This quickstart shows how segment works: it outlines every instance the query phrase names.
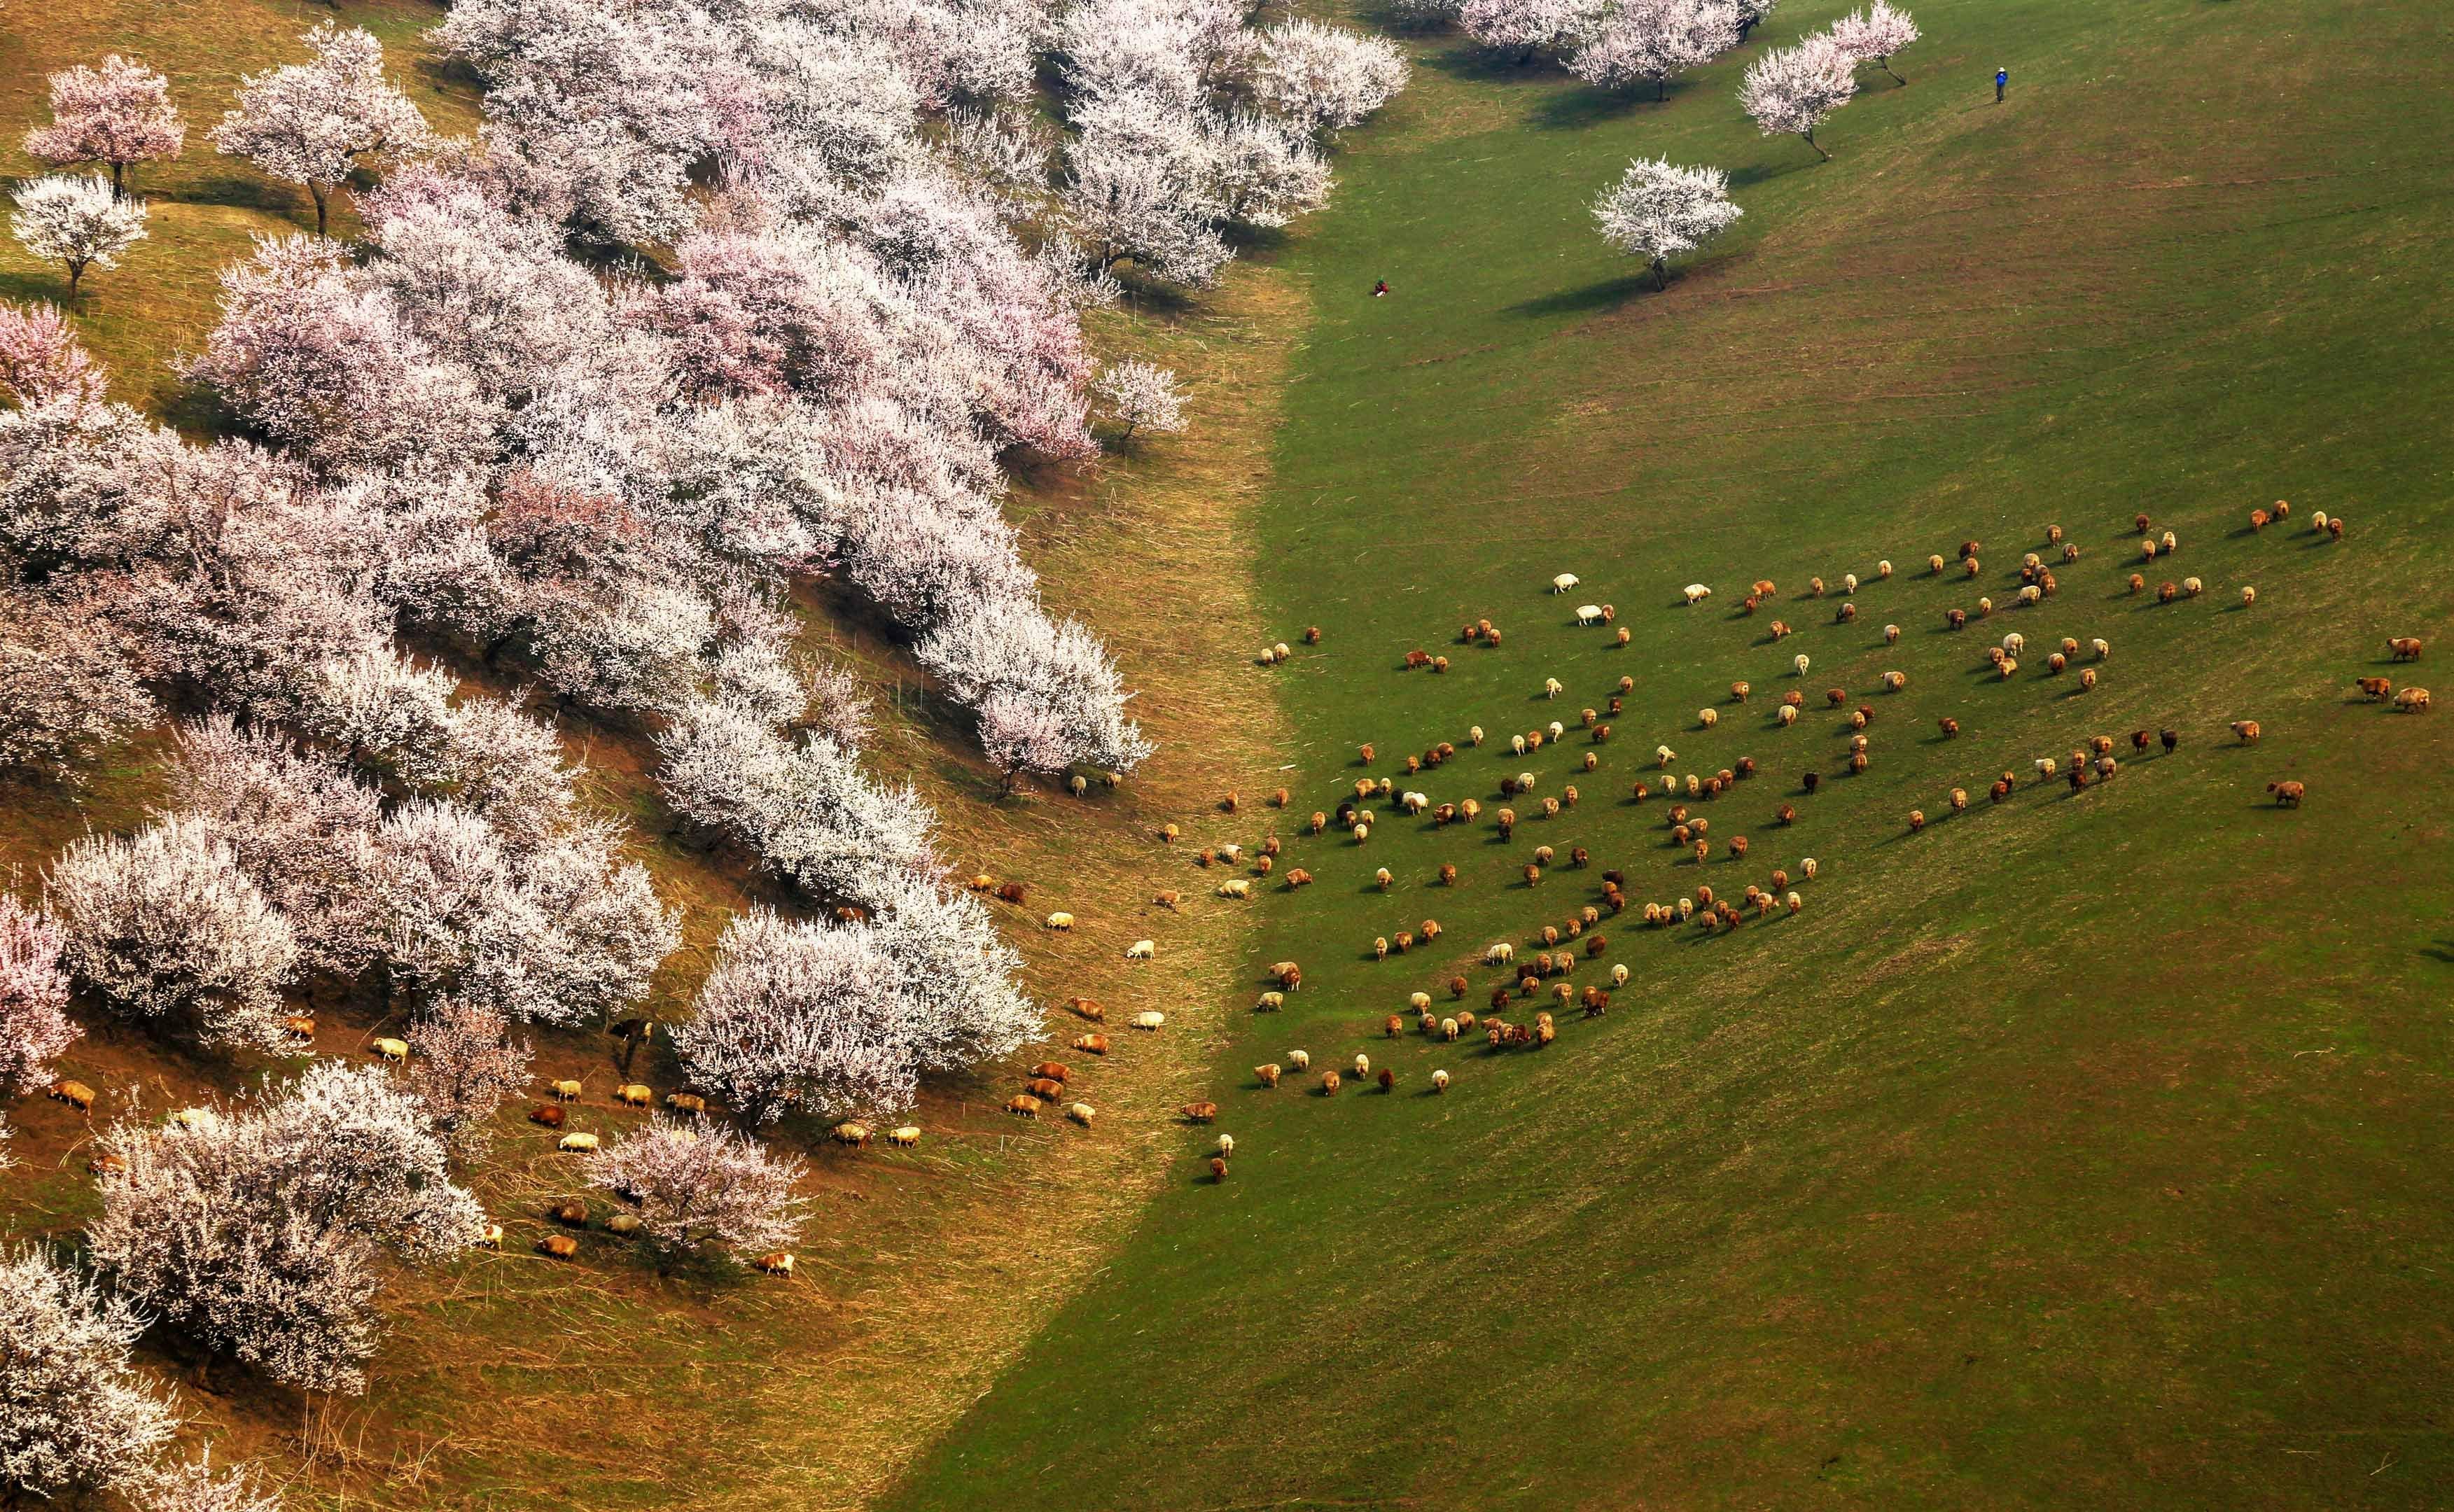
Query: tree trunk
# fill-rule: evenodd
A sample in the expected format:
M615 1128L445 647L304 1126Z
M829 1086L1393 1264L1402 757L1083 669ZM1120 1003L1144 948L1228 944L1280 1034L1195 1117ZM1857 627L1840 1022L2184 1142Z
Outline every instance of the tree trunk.
M1800 133L1803 140L1819 152L1820 160L1829 161L1832 155L1816 142L1811 131Z
M1667 77L1665 74L1657 80L1658 89L1657 103L1666 103L1667 93Z
M328 209L327 192L324 188L311 179L307 182L316 210L316 233L319 238L326 238L328 234Z
M1657 280L1657 291L1666 291L1666 259L1655 259L1653 266L1653 271Z
M114 159L111 164L113 196L115 201L124 197L124 177L125 164Z
M1878 59L1880 65L1886 73L1894 77L1896 81L1904 86L1906 82L1904 78L1897 73L1891 67L1887 57Z
M77 301L79 285L84 268L84 263L71 261L67 264L69 276L67 294L69 306L74 307Z

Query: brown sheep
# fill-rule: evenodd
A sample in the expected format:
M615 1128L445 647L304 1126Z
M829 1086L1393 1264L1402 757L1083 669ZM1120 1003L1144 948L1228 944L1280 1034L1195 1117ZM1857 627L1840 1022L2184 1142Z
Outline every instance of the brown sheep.
M1339 1090L1342 1084L1340 1075L1333 1069L1322 1074L1319 1084L1321 1094L1326 1097L1334 1097Z
M1096 1022L1105 1022L1105 1007L1095 1000L1081 997L1076 997L1071 1001L1070 1006L1072 1011L1084 1019Z
M1825 691L1828 706L1838 708L1845 704L1847 697L1844 688L1833 687Z
M762 1256L753 1262L754 1268L763 1274L781 1276L789 1280L794 1275L795 1258L792 1253L776 1251Z
M1278 1085L1281 1076L1281 1068L1276 1063L1265 1063L1255 1068L1256 1079L1262 1087L1274 1089Z
M1005 1102L1004 1111L1014 1116L1036 1120L1042 1105L1041 1099L1029 1094L1018 1094Z
M557 1104L548 1103L533 1105L527 1116L530 1121L550 1129L562 1129L568 1120L565 1108Z
M1989 800L1998 804L2005 800L2012 793L2012 783L2007 779L1997 779L1989 789Z
M311 1016L289 1016L284 1018L283 1037L289 1041L298 1043L312 1043L316 1034L316 1020Z
M97 1096L93 1088L82 1082L66 1079L53 1081L46 1091L50 1099L63 1102L90 1117Z
M2164 752L2168 755L2176 750L2180 742L2179 733L2169 729L2160 731L2160 741Z
M1377 1082L1381 1093L1385 1095L1393 1092L1398 1079L1396 1073L1392 1069L1383 1068L1377 1073Z
M2422 659L2424 642L2416 637L2391 637L2388 642L2392 660L2399 662Z
M1070 1069L1062 1062L1043 1061L1031 1066L1028 1074L1033 1078L1050 1079L1061 1084L1070 1080Z
M2230 728L2243 745L2258 743L2262 734L2259 723L2254 720L2239 720L2231 723Z
M1079 1036L1072 1042L1071 1048L1078 1052L1104 1057L1109 1052L1109 1041L1106 1036L1098 1034Z
M998 886L995 895L999 900L1011 903L1019 904L1025 901L1027 894L1027 886L1019 881L1009 881Z
M2383 677L2363 677L2356 679L2356 687L2366 701L2383 701L2392 695L2393 685L2389 679Z
M547 1233L538 1240L535 1246L536 1252L546 1257L560 1260L570 1260L575 1258L579 1248L577 1240L570 1236Z
M1028 1094L1044 1101L1061 1100L1066 1091L1066 1083L1056 1079L1036 1078L1026 1082L1023 1091Z
M2160 604L2171 604L2179 595L2179 590L2176 584L2168 580L2161 583L2156 594Z
M1186 1121L1198 1124L1214 1123L1218 1111L1217 1103L1212 1101L1195 1101L1182 1105L1178 1112Z

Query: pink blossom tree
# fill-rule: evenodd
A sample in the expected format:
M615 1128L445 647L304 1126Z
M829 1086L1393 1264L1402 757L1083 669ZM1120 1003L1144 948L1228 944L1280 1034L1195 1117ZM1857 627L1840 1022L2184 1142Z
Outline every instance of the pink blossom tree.
M1749 67L1740 85L1740 101L1764 135L1798 134L1826 161L1832 155L1816 141L1814 131L1855 94L1857 60L1825 36L1810 36L1791 48L1767 50Z
M1148 363L1131 360L1109 364L1102 372L1096 387L1096 394L1112 419L1124 423L1123 440L1129 441L1137 430L1146 429L1160 433L1176 433L1185 429L1181 393L1173 372Z
M1733 0L1619 0L1605 14L1585 44L1568 62L1569 71L1598 88L1619 90L1648 81L1656 86L1658 99L1666 100L1669 80L1707 63L1739 43L1738 11Z
M679 1263L713 1245L742 1259L795 1243L806 1220L807 1200L794 1190L804 1170L797 1157L774 1155L754 1139L723 1125L662 1119L624 1136L588 1159L590 1182L636 1206L642 1235L655 1254L659 1275L671 1275Z
M142 1483L151 1461L173 1441L178 1422L171 1402L132 1363L131 1351L148 1321L127 1299L111 1296L32 1246L0 1247L0 1502L14 1506L27 1498L79 1501L89 1491L130 1489Z
M292 928L303 965L346 977L362 970L380 946L372 919L372 835L380 813L381 794L355 780L332 758L297 750L289 737L263 726L248 727L223 714L182 725L171 769L172 794L179 811L200 824L229 849L238 868Z
M1619 181L1596 200L1593 210L1604 239L1618 251L1643 259L1656 276L1659 288L1665 288L1668 259L1688 253L1710 242L1743 213L1728 197L1726 174L1712 167L1681 167L1662 160L1633 160Z
M1909 13L1889 4L1887 0L1875 0L1865 10L1853 11L1834 22L1828 33L1836 45L1850 56L1861 61L1874 61L1901 84L1907 82L1892 69L1888 59L1918 40L1921 34Z
M54 121L29 131L24 144L29 154L55 166L109 165L114 196L125 194L127 170L135 164L174 158L184 146L185 125L170 99L167 77L115 53L107 55L99 68L79 65L49 75L50 102Z
M526 1041L512 1041L503 1017L487 1006L446 998L430 1005L406 1037L412 1052L408 1074L409 1085L450 1147L467 1159L482 1155L487 1145L487 1125L502 1102L526 1085L533 1049Z
M0 587L0 772L40 773L75 787L92 756L154 721L159 710L145 689L128 634L105 606L105 596L85 591L71 579L59 593Z
M317 236L329 234L329 196L364 162L387 152L414 148L428 139L428 126L412 103L384 76L381 43L361 28L343 29L327 20L302 37L313 59L243 77L235 107L209 134L218 151L248 158L271 176L305 186L315 203Z
M81 407L101 405L107 395L107 374L83 350L70 322L56 307L46 303L21 307L0 301L0 393L27 410L64 400Z
M45 915L21 903L11 895L0 894L0 1094L22 1096L42 1088L54 1075L53 1061L84 1033L68 1016L69 979L61 965L63 939L58 927Z

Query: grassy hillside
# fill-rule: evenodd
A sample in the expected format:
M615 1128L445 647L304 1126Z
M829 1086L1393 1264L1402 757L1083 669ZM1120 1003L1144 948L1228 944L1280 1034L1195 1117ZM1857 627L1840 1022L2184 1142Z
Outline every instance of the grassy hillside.
M2437 1505L2454 1489L2445 1179L2454 726L2355 701L2354 676L2433 677L2385 664L2387 635L2446 638L2448 292L2433 252L2448 228L2446 16L2424 3L1941 0L1916 8L1927 36L1821 133L1837 159L1755 134L1729 98L1745 58L1840 9L1791 0L1747 50L1649 105L1613 106L1550 74L1488 70L1447 38L1426 43L1415 91L1343 164L1340 196L1284 256L1314 300L1263 512L1263 594L1281 634L1317 622L1326 639L1281 670L1298 812L1329 807L1364 770L1488 809L1471 832L1384 816L1370 842L1290 837L1317 887L1257 901L1257 948L1211 998L1236 1027L1210 1078L1238 1154L1222 1186L1203 1167L1216 1128L1184 1129L1175 1174L1130 1242L888 1502L895 1507L1084 1506ZM1540 1052L1378 1039L1379 1018L1462 970L1477 1012L1497 976L1471 959L1598 899L1604 867L1639 901L1741 886L1815 855L1802 913L1716 935L1606 920L1607 955L1635 974L1609 1012ZM1660 294L1597 243L1582 205L1635 153L1724 165L1748 217ZM1409 781L1393 760L1479 723L1499 738L1602 701L1621 675L1636 681L1610 745L1478 752ZM1759 760L1763 774L1709 805L1715 858L1700 868L1668 841L1664 803L1626 800L1665 741L1683 774ZM1363 1050L1402 1073L1397 1094L1258 1089L1247 1068L1299 1046L1329 1066ZM2051 600L1946 632L1944 609L2012 601L2019 559L2058 522L2082 550ZM2080 795L2028 774L2096 733L2121 737L2122 773ZM1502 774L1583 801L1501 843L1488 822ZM1850 778L1829 685L1875 708L1869 772ZM2094 693L2042 665L2062 635L2112 643ZM1247 1014L1265 962L1294 957L1307 975L1282 1017ZM1595 870L1519 879L1536 843L1590 847ZM1433 916L1440 948L1375 961L1371 942ZM1613 602L1633 645L1567 623L1579 599ZM2168 608L2124 591L2130 572L2208 587ZM2137 562L2137 512L2181 537L2173 562ZM1982 650L2015 629L2031 643L2016 678L1995 678ZM1983 541L1980 581L1924 572L1968 537ZM1804 583L1864 576L1850 626ZM2127 733L2170 726L2180 751L2132 760ZM1507 633L1499 651L1456 644L1457 626L1487 615ZM2293 523L2252 535L2247 513L2283 497ZM2264 783L2306 781L2306 808L2276 811ZM1417 645L1453 659L1446 675L1399 670ZM2307 533L2314 509L2349 517L2340 544ZM1737 602L1757 576L1781 591L1752 619ZM1794 685L1809 708L1784 732L1770 708ZM1198 837L1257 839L1261 822L1219 820Z

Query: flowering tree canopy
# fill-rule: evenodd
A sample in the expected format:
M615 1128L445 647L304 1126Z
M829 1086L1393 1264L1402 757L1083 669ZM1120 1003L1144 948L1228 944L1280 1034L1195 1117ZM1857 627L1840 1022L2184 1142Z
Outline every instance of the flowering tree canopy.
M1918 40L1921 34L1910 14L1890 5L1887 0L1875 0L1866 10L1853 11L1834 22L1828 33L1837 47L1857 60L1876 62L1901 83L1907 82L1891 68L1890 58Z
M1711 61L1739 42L1739 17L1734 0L1620 0L1609 10L1580 50L1567 63L1571 72L1596 87L1618 90L1647 82L1656 86L1658 98L1665 99L1670 79Z
M121 198L109 183L97 177L52 175L35 179L15 192L11 231L29 253L39 259L62 264L68 274L68 300L73 305L81 279L90 268L115 268L121 255L146 235L147 208L140 202Z
M1713 167L1681 167L1662 160L1634 160L1619 182L1594 202L1593 210L1606 242L1626 254L1643 258L1656 275L1658 286L1666 288L1666 264L1670 258L1691 252L1712 240L1743 213L1728 197L1726 174Z
M1854 95L1856 59L1826 36L1810 36L1793 47L1769 50L1749 67L1741 82L1739 100L1765 135L1797 133L1828 161L1830 154L1814 138L1816 129Z
M15 1503L27 1496L70 1501L89 1491L139 1484L149 1464L173 1438L177 1422L170 1404L133 1367L130 1354L147 1320L125 1299L110 1297L31 1246L0 1247L0 1502Z
M669 1274L680 1260L712 1244L744 1259L795 1242L805 1221L807 1200L794 1192L803 1167L798 1158L774 1155L753 1138L729 1127L659 1118L646 1127L622 1136L588 1159L590 1182L636 1206L643 1237L656 1253L660 1274Z
M318 236L329 232L329 195L367 158L421 145L429 134L424 119L406 96L384 76L381 44L368 31L325 21L301 38L314 55L308 63L288 65L242 79L237 104L209 134L218 151L247 157L269 175L306 186L315 204Z
M114 193L124 193L126 171L134 164L176 157L185 143L185 125L170 100L166 77L116 53L107 55L99 68L79 65L49 75L51 123L30 131L24 142L28 154L56 166L109 165Z

